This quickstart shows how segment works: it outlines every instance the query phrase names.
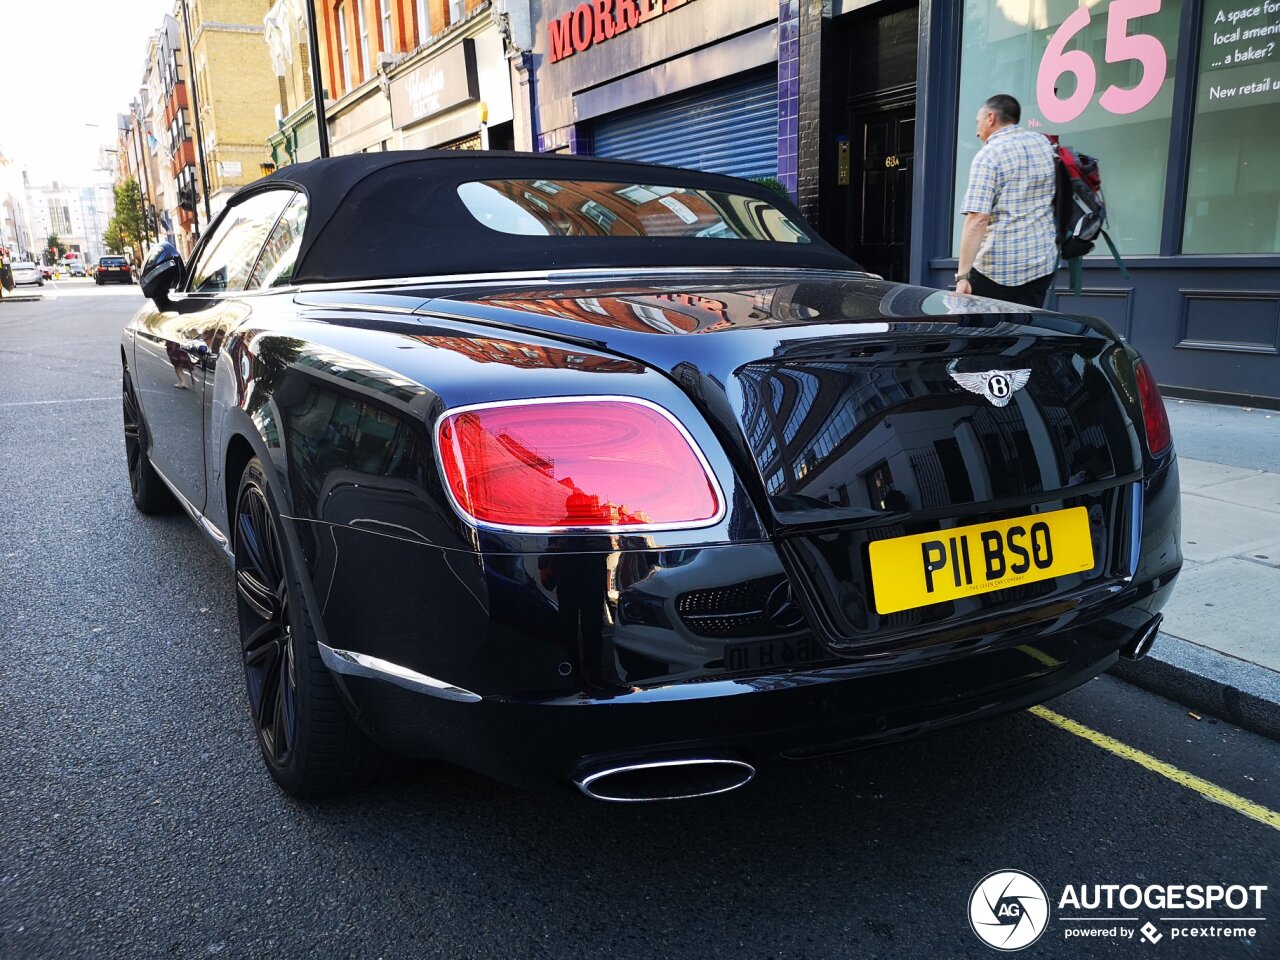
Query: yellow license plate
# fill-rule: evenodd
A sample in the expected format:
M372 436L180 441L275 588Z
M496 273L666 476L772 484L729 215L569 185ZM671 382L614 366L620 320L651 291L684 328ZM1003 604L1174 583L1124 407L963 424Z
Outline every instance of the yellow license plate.
M877 613L885 614L1092 569L1094 561L1088 514L1084 506L1046 513L869 543L871 574Z

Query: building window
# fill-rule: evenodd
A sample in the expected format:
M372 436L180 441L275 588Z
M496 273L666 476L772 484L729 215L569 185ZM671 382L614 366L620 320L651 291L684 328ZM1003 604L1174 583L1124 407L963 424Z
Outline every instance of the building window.
M451 25L459 22L466 17L466 4L465 0L450 0L449 9L449 21Z
M343 85L348 89L355 85L354 77L351 68L351 55L345 3L339 3L336 8L336 18L338 23L339 41L340 47Z
M648 326L663 333L674 334L683 332L668 319L665 311L655 306L637 303L630 303L631 310L638 319Z
M381 25L382 52L394 52L390 0L378 0L379 12L379 17Z
M49 209L54 233L65 236L72 234L69 206L62 204L55 205L50 204Z
M430 38L432 34L428 4L427 0L416 0L417 38L418 45L424 45Z
M360 72L361 79L369 76L372 70L372 62L370 54L369 29L364 0L356 0L355 7L359 30L361 63Z
M974 135L974 118L983 101L997 93L1013 94L1022 104L1022 127L1035 132L1060 135L1063 143L1101 160L1109 219L1108 231L1124 255L1159 253L1171 124L1180 4L1167 0L1147 4L1156 10L1148 16L1131 16L1131 0L1103 0L1089 4L1009 3L998 0L964 0L954 211L953 255L959 249L960 211L972 159L981 145ZM1096 253L1108 255L1104 245Z
M1280 11L1275 4L1257 5L1228 24L1219 20L1221 4L1204 4L1186 204L1184 210L1182 253L1189 254L1248 254L1280 252L1280 205L1276 172L1280 167L1280 101L1277 97L1276 41L1280 41Z

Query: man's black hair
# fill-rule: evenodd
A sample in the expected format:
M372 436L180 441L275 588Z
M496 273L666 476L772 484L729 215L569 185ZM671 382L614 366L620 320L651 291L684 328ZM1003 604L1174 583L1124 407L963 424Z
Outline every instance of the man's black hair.
M1002 123L1015 124L1020 123L1021 108L1018 100L1009 94L997 94L985 101L983 107L995 113Z

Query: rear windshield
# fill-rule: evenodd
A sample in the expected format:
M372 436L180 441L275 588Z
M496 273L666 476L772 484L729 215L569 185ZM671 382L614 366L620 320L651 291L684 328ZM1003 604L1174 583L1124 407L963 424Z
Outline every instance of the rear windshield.
M124 258L120 257L103 257L100 262L101 265L108 266L120 266L125 264Z
M767 200L714 190L607 181L503 179L462 183L456 190L470 214L485 227L501 233L537 237L626 237L731 239L810 244L809 236Z

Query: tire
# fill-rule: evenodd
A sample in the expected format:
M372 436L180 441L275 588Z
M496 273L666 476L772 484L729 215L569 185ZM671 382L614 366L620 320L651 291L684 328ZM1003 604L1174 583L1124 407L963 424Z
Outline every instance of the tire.
M144 514L158 514L170 512L177 508L177 503L172 493L156 472L148 457L150 442L145 422L142 417L130 376L126 370L123 375L123 420L126 457L132 499L138 511Z
M372 780L386 765L387 755L357 727L320 656L311 612L307 607L300 580L284 543L282 525L260 461L253 457L242 474L235 503L232 533L238 618L250 709L262 756L272 778L285 792L305 800L340 793Z
M103 281L99 278L95 277L95 284L99 286L103 285Z

